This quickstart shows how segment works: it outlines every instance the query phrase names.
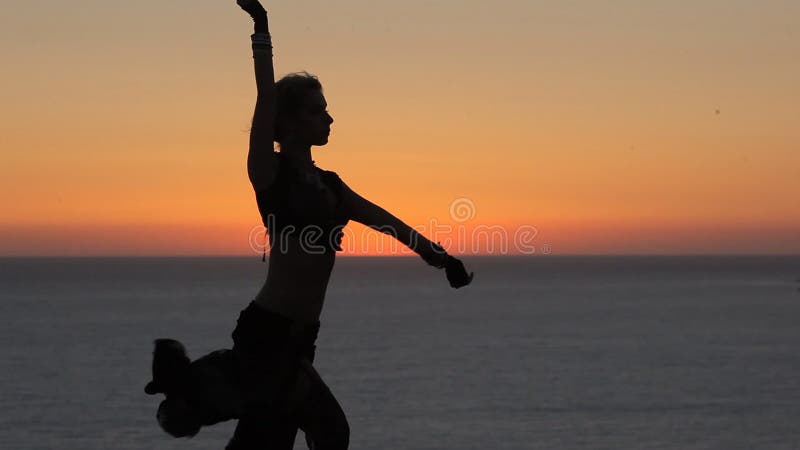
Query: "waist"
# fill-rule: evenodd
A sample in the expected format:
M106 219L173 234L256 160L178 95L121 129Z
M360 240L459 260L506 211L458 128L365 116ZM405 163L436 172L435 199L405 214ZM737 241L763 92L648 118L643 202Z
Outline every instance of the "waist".
M324 291L302 292L294 290L290 293L270 290L268 285L265 285L256 297L254 303L260 308L292 321L293 323L302 328L311 328L313 324L318 324L324 302Z
M240 314L232 334L234 354L240 359L248 360L254 358L259 361L274 361L290 358L305 357L313 362L315 346L319 332L319 321L306 322L294 320L288 317L265 308L253 301Z
M274 331L289 336L305 336L311 334L316 335L320 327L320 320L299 320L274 309L266 306L254 300L245 309L242 313L247 315L248 319L252 320L266 327L270 327Z
M335 263L336 252L317 254L307 254L300 247L294 246L284 253L274 250L270 252L268 271L265 282L255 299L256 303L268 310L290 318L297 321L312 322L319 320L332 270Z

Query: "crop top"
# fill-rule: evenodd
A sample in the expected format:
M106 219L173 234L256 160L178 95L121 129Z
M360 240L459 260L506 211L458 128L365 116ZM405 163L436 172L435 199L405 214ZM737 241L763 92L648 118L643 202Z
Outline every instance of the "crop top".
M342 181L335 172L314 167L322 183L333 193L335 199L332 207L324 187L318 187L312 182L302 180L289 159L276 152L278 167L274 182L267 188L256 192L257 205L264 224L269 234L271 248L283 241L285 237L299 238L309 252L330 251L341 251L342 230L349 220L342 210Z

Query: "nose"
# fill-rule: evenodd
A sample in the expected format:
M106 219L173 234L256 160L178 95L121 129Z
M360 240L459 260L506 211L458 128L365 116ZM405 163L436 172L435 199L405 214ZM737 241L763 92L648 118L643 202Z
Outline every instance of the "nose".
M334 121L333 117L329 114L331 113L326 113L328 124L332 124Z

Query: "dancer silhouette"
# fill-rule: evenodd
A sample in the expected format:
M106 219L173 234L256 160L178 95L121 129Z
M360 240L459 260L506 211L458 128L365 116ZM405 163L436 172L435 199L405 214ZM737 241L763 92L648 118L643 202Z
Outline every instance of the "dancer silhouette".
M192 436L203 426L234 418L240 420L226 449L292 449L298 428L304 431L309 449L347 449L349 441L349 426L341 407L312 364L326 290L345 226L351 219L394 237L420 255L425 262L445 271L452 288L467 286L472 280L462 262L382 208L352 191L336 173L315 167L310 148L327 144L332 121L319 79L305 72L290 74L275 82L267 13L258 0L237 0L237 4L254 20L254 33L251 37L257 90L257 96L250 137L247 167L261 217L268 230L270 247L268 271L265 283L253 301L240 314L233 336L233 350L220 350L191 363L182 344L166 339L157 340L153 363L153 379L146 388L147 393L167 393L167 399L160 405L158 417L163 429L176 436ZM279 152L274 151L274 142L278 143Z

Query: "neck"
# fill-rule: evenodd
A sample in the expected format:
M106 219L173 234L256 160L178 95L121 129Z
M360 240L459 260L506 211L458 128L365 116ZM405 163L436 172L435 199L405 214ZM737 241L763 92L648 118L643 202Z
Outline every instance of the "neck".
M290 142L286 142L280 145L281 152L286 158L290 160L293 166L301 170L309 170L315 165L311 157L311 145L297 144Z

